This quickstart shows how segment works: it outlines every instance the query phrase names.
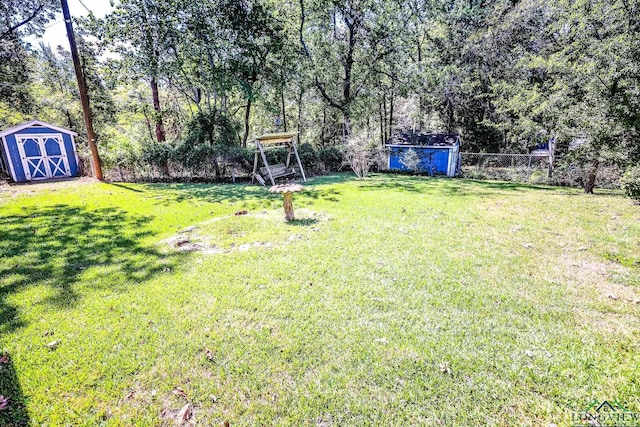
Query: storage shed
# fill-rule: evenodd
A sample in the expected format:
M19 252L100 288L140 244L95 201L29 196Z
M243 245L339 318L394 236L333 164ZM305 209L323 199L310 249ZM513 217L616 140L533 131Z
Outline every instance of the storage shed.
M34 120L0 132L0 153L2 157L1 163L10 177L16 182L32 181L74 176L78 174L78 158L74 138L77 134L70 130L36 120Z
M460 171L460 136L456 134L427 134L405 133L395 133L386 144L388 151L388 169L399 171L425 172L431 175L457 176Z

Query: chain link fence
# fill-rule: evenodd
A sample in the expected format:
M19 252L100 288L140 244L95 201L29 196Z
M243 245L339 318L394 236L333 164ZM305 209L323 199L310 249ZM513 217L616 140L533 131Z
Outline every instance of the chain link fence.
M461 153L462 173L464 177L475 179L486 179L543 184L581 187L587 174L588 165L581 165L566 158L555 156L553 168L550 172L549 163L549 156L545 154L514 154L492 153L468 153ZM614 165L601 165L598 170L596 186L600 188L620 188L620 178L624 171Z

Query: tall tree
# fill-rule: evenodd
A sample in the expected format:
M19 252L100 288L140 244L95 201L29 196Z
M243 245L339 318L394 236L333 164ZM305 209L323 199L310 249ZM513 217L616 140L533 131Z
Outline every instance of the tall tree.
M402 24L397 24L403 17L396 13L390 3L372 0L349 0L332 2L300 0L300 40L305 56L312 65L314 86L327 104L341 113L343 121L343 135L346 142L351 131L352 120L356 101L361 97L365 88L373 82L381 62L396 50L394 34L403 28Z
M28 50L22 40L25 36L42 34L46 23L54 18L54 13L59 9L59 4L54 0L6 0L0 3L0 103L5 104L8 108L17 110L23 113L29 113L33 107L34 101L30 94L29 87L30 82ZM0 122L4 122L4 118L1 118ZM0 123L2 126L9 123Z
M173 27L173 20L176 16L175 3L165 0L121 0L117 5L114 11L97 23L102 25L93 27L101 37L104 45L109 45L111 49L120 54L128 70L136 76L147 80L150 88L154 113L155 131L156 141L161 142L166 139L159 89L160 80L163 76L163 62L167 54L166 43L169 39L168 34Z

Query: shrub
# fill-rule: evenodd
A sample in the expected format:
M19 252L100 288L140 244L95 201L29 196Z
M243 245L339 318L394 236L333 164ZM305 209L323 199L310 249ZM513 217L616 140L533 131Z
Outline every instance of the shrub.
M287 150L284 148L275 148L273 149L265 150L265 154L270 165L273 165L286 162ZM261 163L262 161L260 158L259 162Z
M316 151L312 145L308 143L301 143L297 148L298 153L303 167L307 170L316 170L317 168L318 157Z
M169 159L172 156L173 150L172 146L167 142L160 143L151 141L145 141L141 148L140 161L144 164L157 167L163 169L165 169Z
M343 164L351 167L351 168L359 179L364 179L367 175L372 167L377 161L379 157L379 152L363 134L358 135L354 134L349 136L349 140L344 149L344 159Z
M195 169L203 166L203 165L211 163L217 154L215 149L211 146L202 144L198 145L193 145L188 141L186 141L175 148L171 156L171 160L180 164L185 167Z
M628 168L621 179L621 184L622 188L627 196L633 199L640 201L640 165L636 165Z
M334 171L338 171L343 163L343 159L341 151L335 146L329 146L331 147L320 148L317 152L318 161L324 164L326 170Z
M237 124L232 123L231 119L223 115L220 111L214 109L209 111L199 112L191 119L187 125L188 131L185 140L193 145L207 144L211 146L215 145L222 146L232 146L238 143L237 134Z
M238 165L247 172L251 172L253 167L254 155L254 149L245 148L238 146L231 146L229 147L219 147L219 155L226 161Z

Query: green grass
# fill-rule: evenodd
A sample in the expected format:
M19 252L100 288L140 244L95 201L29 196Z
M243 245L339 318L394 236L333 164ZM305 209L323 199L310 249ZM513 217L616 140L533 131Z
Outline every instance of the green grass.
M152 185L87 183L0 196L0 350L10 356L10 363L0 365L0 395L9 396L10 408L0 412L0 425L173 425L172 417L189 401L195 407L192 421L200 425L313 425L571 425L571 411L582 409L594 400L615 400L640 413L640 303L640 220L640 208L617 193L591 196L569 189L490 182L375 175L362 182L342 175L315 179L293 201L299 219L289 225L282 220L281 198L256 185ZM186 398L172 392L177 386L185 390ZM45 345L59 339L55 350ZM233 215L245 209L250 215Z

